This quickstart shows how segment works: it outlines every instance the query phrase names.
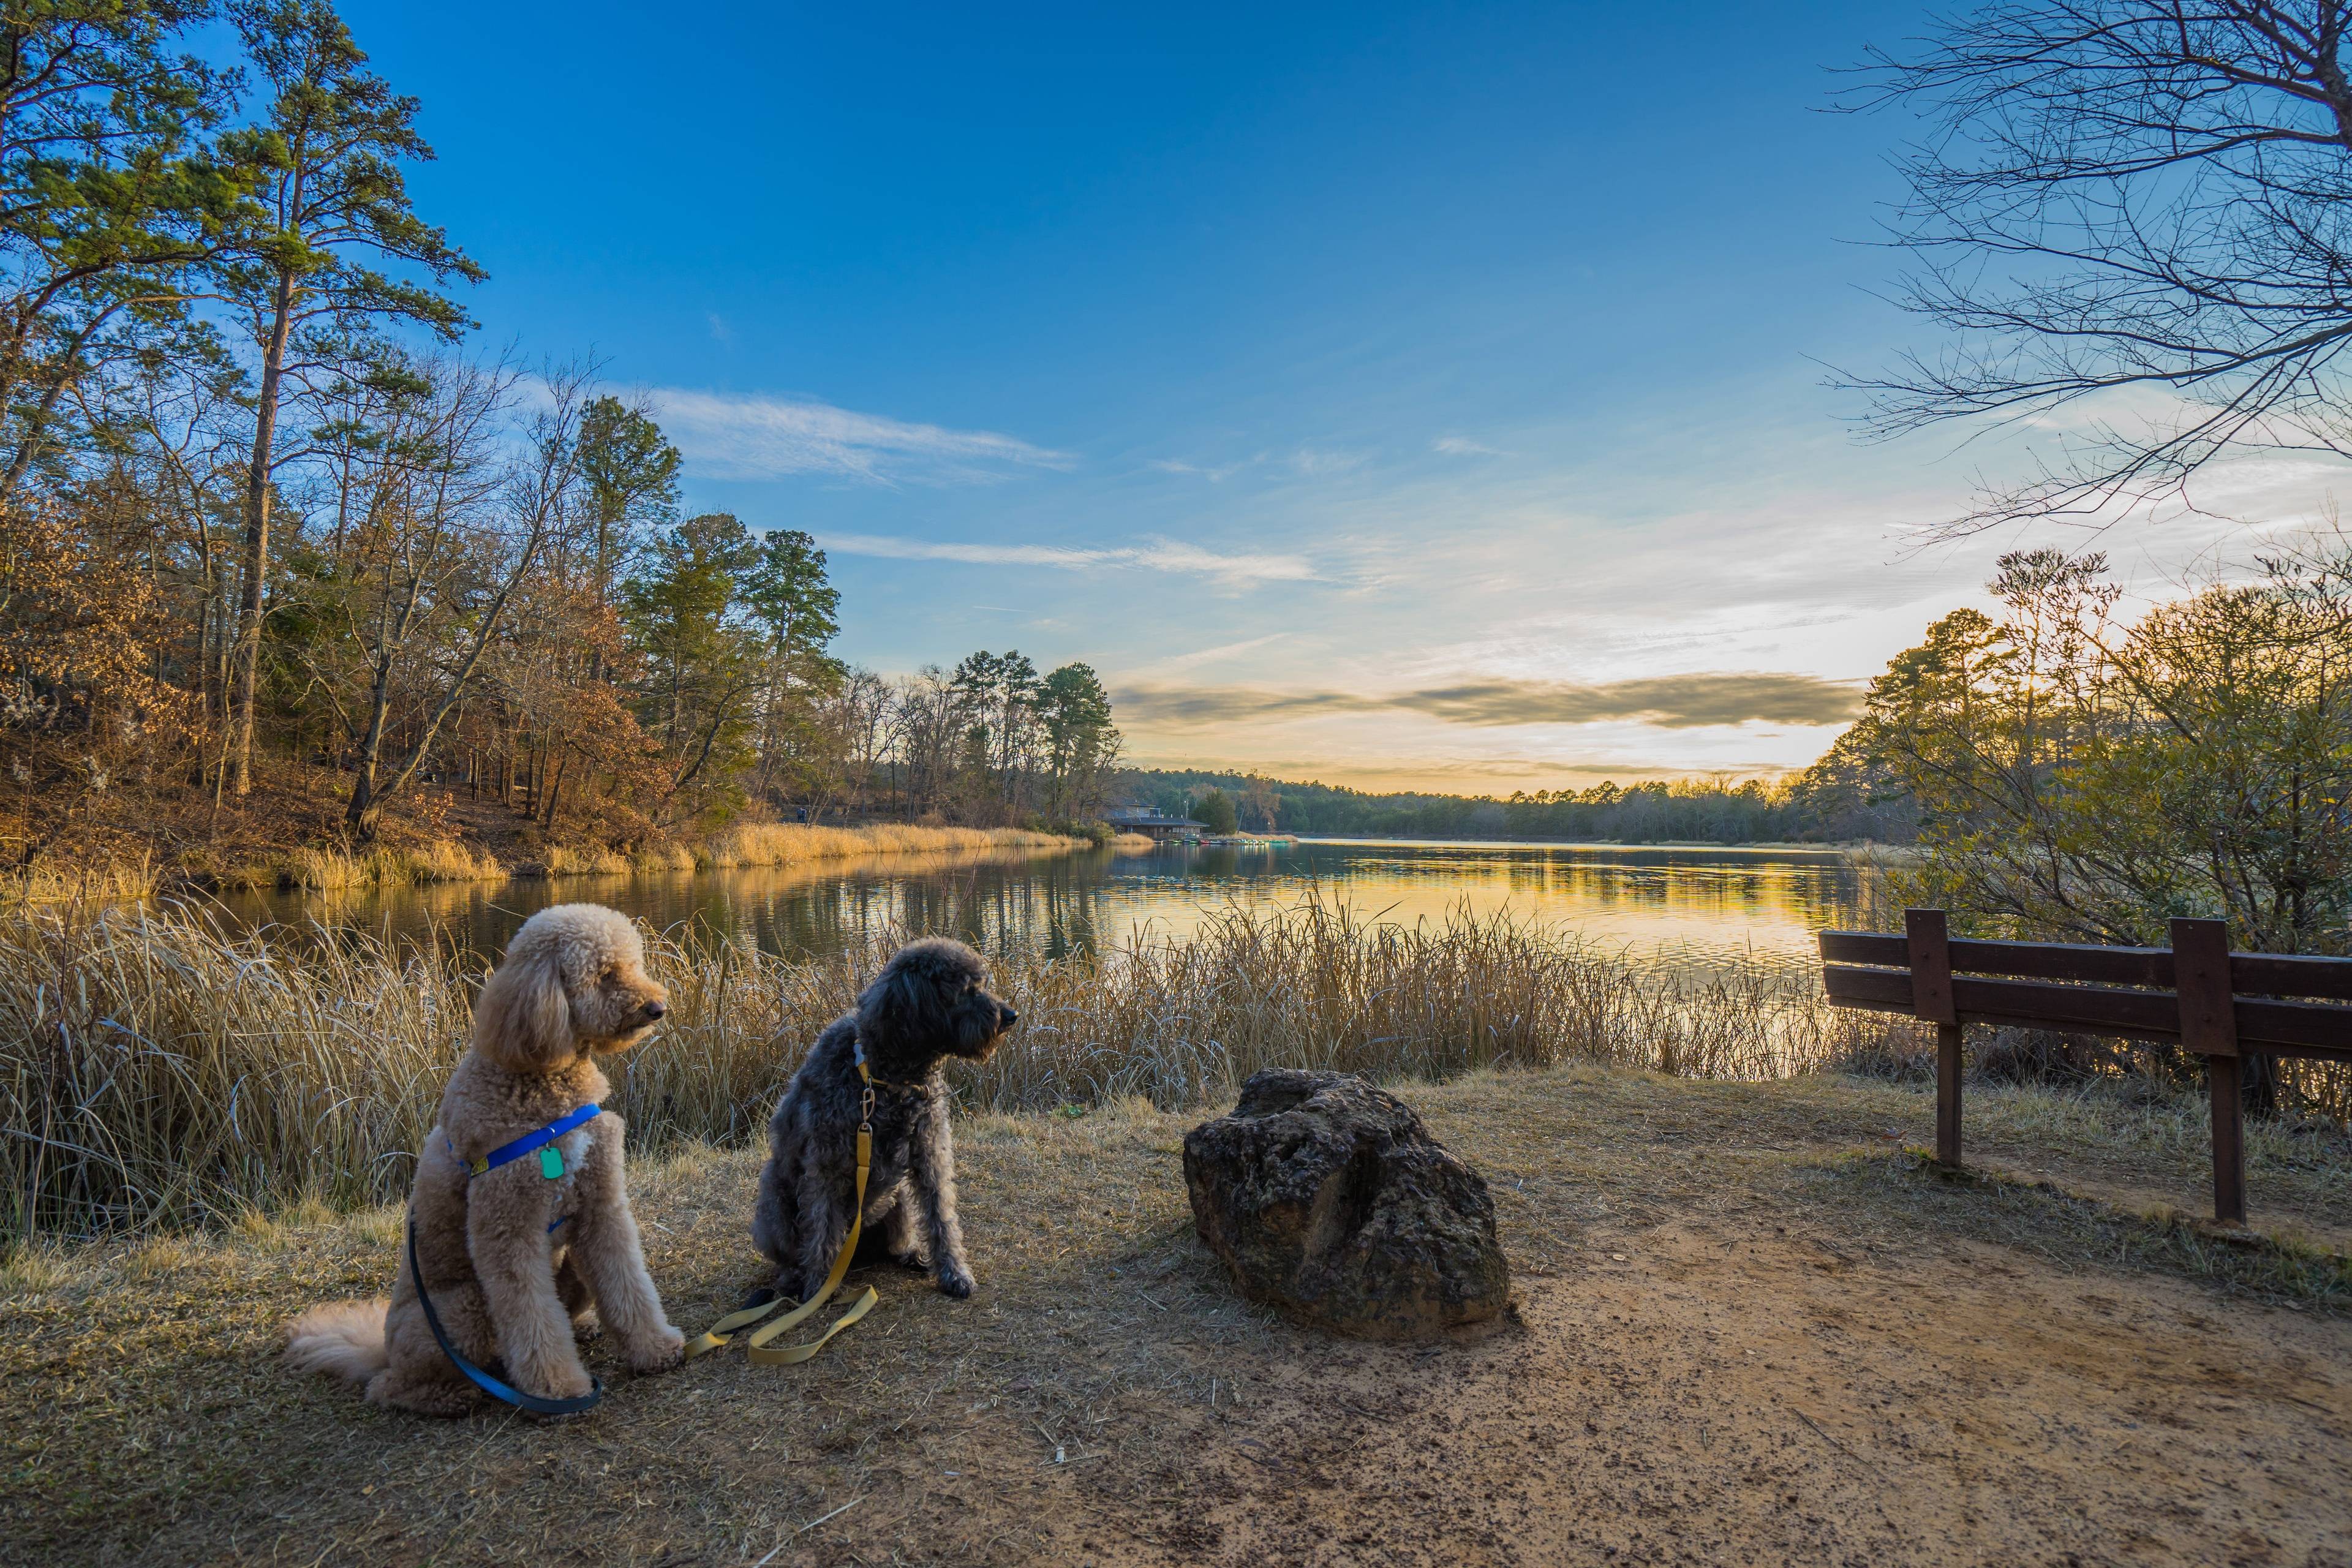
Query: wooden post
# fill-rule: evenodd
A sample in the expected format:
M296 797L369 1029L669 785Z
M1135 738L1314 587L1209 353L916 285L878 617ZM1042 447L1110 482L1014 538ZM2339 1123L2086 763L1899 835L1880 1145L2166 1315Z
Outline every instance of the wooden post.
M1953 999L1947 917L1944 910L1915 909L1906 910L1907 954L1912 980L1915 1016L1937 1025L1937 1158L1940 1163L1956 1168L1961 1164L1961 1084L1963 1033Z
M2215 1215L2218 1222L2243 1225L2247 1216L2243 1152L2242 1087L2242 1058L2215 1056L2208 1058L2212 1128Z
M1958 1023L1937 1026L1937 1156L1939 1163L1957 1169L1962 1163L1961 1125L1961 1095L1963 1030Z
M2246 1216L2242 1099L2242 1071L2226 923L2212 920L2173 919L2169 926L2183 1047L2206 1058L2210 1096L2215 1217L2222 1223L2243 1223Z

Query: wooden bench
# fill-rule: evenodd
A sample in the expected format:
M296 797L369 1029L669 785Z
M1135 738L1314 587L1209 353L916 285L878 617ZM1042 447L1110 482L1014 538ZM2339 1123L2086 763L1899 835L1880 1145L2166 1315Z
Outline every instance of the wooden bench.
M2352 959L2230 952L2221 921L2172 920L2168 950L1950 939L1944 910L1910 910L1903 934L1831 931L1818 937L1825 990L1834 1005L1906 1014L1937 1026L1937 1160L1949 1166L1961 1163L1961 1039L1966 1024L2014 1026L2176 1044L2206 1058L2210 1088L2216 1219L2239 1224L2246 1217L2240 1073L2245 1054L2352 1059Z

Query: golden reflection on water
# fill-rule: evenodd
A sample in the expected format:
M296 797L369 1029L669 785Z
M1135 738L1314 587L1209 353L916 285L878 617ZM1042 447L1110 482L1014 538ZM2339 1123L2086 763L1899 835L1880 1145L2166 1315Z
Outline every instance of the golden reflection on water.
M1220 904L1248 901L1287 907L1318 897L1343 897L1354 909L1402 924L1441 922L1458 910L1483 917L1501 913L1545 924L1590 943L1704 968L1752 957L1777 962L1811 962L1817 931L1858 921L1862 874L1838 851L1757 851L1584 846L1317 844L1295 851L1244 851L1273 861L1234 879L1192 878L1188 907L1150 894L1131 900L1136 912L1179 936Z
M242 895L223 900L236 918L372 931L399 940L432 939L493 952L523 918L551 902L607 902L664 929L696 927L788 955L825 954L861 945L872 935L910 931L950 932L991 950L1019 944L1057 952L1117 945L1139 936L1181 939L1216 910L1240 906L1282 910L1318 899L1402 924L1499 912L1557 929L1575 939L1701 972L1748 959L1810 963L1818 929L1858 923L1863 872L1840 851L1316 841L1281 847L1172 849L1139 856L996 850L895 855L698 873L589 877L316 894Z

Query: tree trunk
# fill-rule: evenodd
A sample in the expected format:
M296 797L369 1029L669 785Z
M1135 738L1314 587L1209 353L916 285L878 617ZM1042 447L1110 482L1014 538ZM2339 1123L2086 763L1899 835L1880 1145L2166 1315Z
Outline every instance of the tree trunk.
M234 793L242 797L250 791L250 765L270 520L270 488L275 429L291 312L294 279L290 271L280 270L276 289L271 333L266 351L246 499L242 588L235 661L231 760Z
M2265 1120L2277 1116L2279 1109L2279 1079L2276 1057L2249 1053L2240 1058L2242 1109L2248 1117Z
M377 820L375 787L389 705L389 665L380 665L371 689L368 721L354 764L352 790L346 814L346 825L362 842L373 839Z

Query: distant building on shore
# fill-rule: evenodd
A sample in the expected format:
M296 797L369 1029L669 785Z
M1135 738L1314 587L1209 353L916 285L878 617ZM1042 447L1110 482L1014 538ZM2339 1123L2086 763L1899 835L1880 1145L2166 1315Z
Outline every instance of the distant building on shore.
M1171 816L1152 807L1114 807L1105 811L1105 819L1118 833L1143 835L1161 842L1196 840L1206 831L1205 825L1189 818Z

